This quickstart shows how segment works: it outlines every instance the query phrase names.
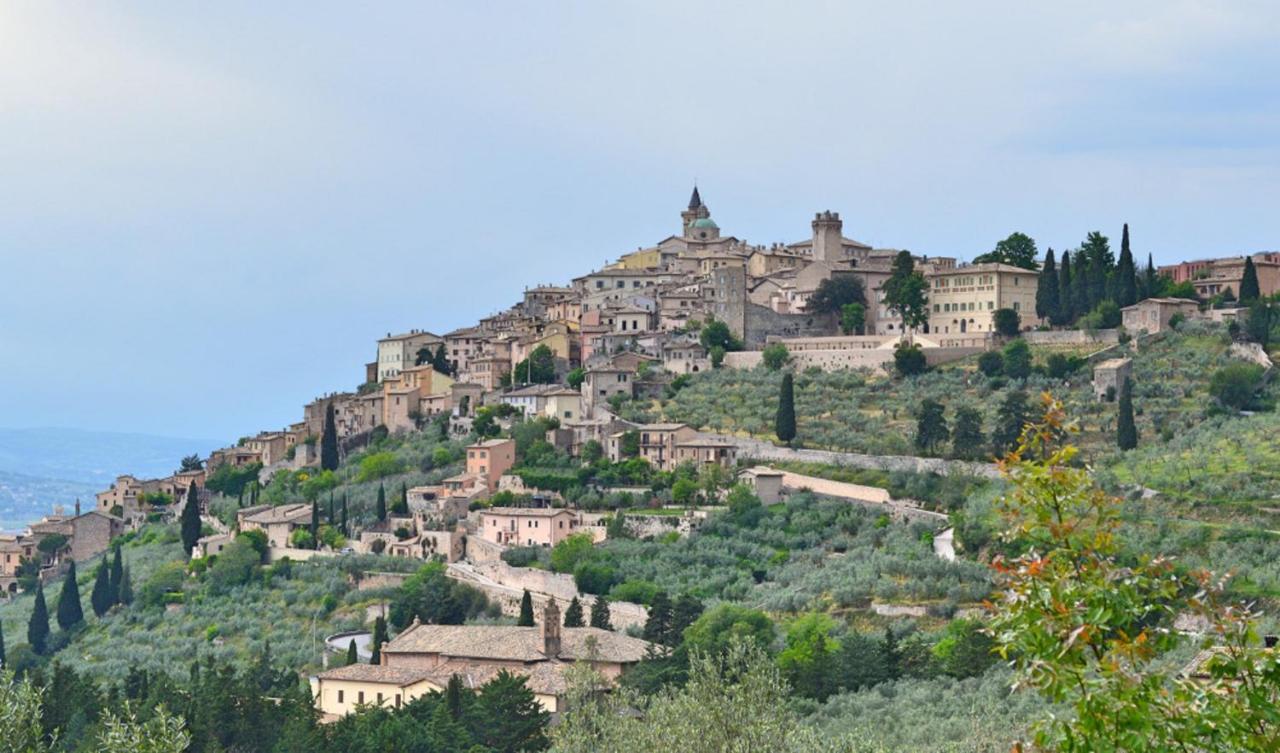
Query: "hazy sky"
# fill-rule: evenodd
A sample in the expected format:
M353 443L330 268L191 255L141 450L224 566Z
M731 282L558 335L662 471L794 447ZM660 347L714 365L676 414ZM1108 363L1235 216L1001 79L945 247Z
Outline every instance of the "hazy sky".
M526 284L563 281L675 231L694 178L723 231L756 242L801 239L815 210L838 210L849 236L878 245L970 258L1016 229L1060 250L1098 228L1114 238L1129 221L1136 253L1162 261L1276 248L1280 187L1280 10L1275 2L917 3L685 2L391 3L60 3L31 1L0 7L0 425L77 427L230 438L299 420L303 402L322 392L356 385L380 335L416 327L442 332L512 304Z

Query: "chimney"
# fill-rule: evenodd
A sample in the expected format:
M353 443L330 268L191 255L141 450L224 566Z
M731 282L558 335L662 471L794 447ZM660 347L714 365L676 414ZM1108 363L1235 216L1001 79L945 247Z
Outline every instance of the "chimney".
M549 597L548 602L543 611L543 619L540 628L540 632L543 643L543 653L549 659L556 659L561 653L561 614L554 597Z

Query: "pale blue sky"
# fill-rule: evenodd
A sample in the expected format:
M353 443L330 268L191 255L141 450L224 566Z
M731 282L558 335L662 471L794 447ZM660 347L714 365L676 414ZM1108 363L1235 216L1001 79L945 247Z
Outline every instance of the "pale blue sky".
M1098 228L1114 238L1129 221L1136 253L1162 261L1278 248L1276 198L1280 193L1280 14L1275 3L921 3L706 3L649 1L630 3L317 3L4 3L0 17L0 426L59 426L229 438L297 420L302 403L323 391L354 386L380 334L417 327L445 331L513 303L525 284L564 280L674 231L694 177L722 229L755 242L804 238L813 211L841 211L848 235L871 243L969 259L1015 229L1061 250Z

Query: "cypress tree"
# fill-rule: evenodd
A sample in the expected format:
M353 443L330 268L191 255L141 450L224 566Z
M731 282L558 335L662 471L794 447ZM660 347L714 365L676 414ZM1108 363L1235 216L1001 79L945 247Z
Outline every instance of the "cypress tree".
M530 592L525 588L522 596L517 626L526 627L532 627L535 625L532 601Z
M1059 282L1053 248L1048 248L1038 279L1036 306L1036 315L1043 320L1051 321L1057 317L1059 306Z
M1144 298L1156 296L1157 278L1156 271L1153 262L1152 256L1149 252L1147 266L1144 272Z
M310 533L312 541L312 545L315 550L320 550L319 537L319 510L317 501L312 500L311 512Z
M341 528L344 536L350 536L348 525L348 518L347 495L344 493L341 510Z
M375 619L375 624L372 636L372 654L370 664L377 665L381 663L381 647L387 640L387 631L386 622L384 618L380 616Z
M1075 265L1072 272L1072 286L1073 320L1090 312L1093 306L1091 281L1092 277L1091 267L1092 263L1087 254L1081 248L1075 256Z
M32 613L29 619L27 635L29 643L37 654L44 654L47 647L47 641L50 633L49 616L42 583L37 585L37 589Z
M1121 389L1118 404L1117 435L1117 445L1122 450L1131 450L1137 446L1138 436L1133 413L1131 380L1126 377Z
M666 645L670 645L672 621L672 604L666 592L660 590L654 597L650 606L648 617L645 623L642 636L645 640Z
M575 595L566 609L563 620L563 626L576 628L584 626L584 619L582 606L580 600Z
M1014 390L1008 393L999 407L995 424L991 435L993 453L999 458L1016 448L1029 415L1028 397L1026 391Z
M326 407L324 425L321 439L320 460L321 470L337 470L339 463L339 454L334 411L334 401L330 400Z
M130 572L127 566L123 570L117 594L118 603L124 605L130 605L133 601L133 596Z
M335 522L335 510L334 495L332 491L331 491L329 496L326 520L328 524L333 525Z
M791 442L796 437L796 424L794 404L794 389L792 373L783 374L775 425L775 433L779 440L785 443Z
M397 497L392 507L392 512L397 515L403 516L408 515L407 494L407 486L403 481Z
M91 604L93 611L98 618L102 618L107 613L114 602L111 592L111 584L106 561L104 560L97 568L94 586L91 595Z
M201 525L199 505L195 483L191 482L187 494L186 503L181 514L181 537L185 556L190 557L200 537L201 531Z
M445 692L444 704L453 720L460 720L463 714L463 705L462 694L464 687L461 677L455 673L450 678L447 684Z
M1129 229L1126 222L1123 229L1120 255L1115 273L1117 278L1116 287L1116 304L1121 308L1132 305L1137 302L1137 289L1136 268L1130 248Z
M1072 276L1071 260L1069 251L1063 251L1061 259L1061 263L1059 267L1059 302L1055 324L1064 325L1071 323L1074 318L1074 305L1073 300L1074 288Z
M118 544L114 549L113 557L109 575L109 595L111 604L121 603L120 592L123 579L123 563L121 547Z
M358 651L355 639L353 638L349 643L346 655L346 665L352 665L358 663Z
M975 409L971 407L961 407L956 410L954 425L952 433L952 453L954 457L973 460L982 457L985 438L983 434L981 414Z
M1239 302L1246 305L1256 300L1260 297L1260 287L1256 269L1251 256L1246 256L1245 261L1243 275L1240 285L1239 293L1237 297Z
M65 631L70 630L83 622L84 616L80 601L78 587L75 562L71 560L61 591L57 608L56 618L61 629Z
M378 521L385 521L387 517L387 511L385 497L385 490L384 485L380 482L377 494L376 503L376 513Z
M590 613L590 626L593 627L608 630L612 630L610 615L609 603L607 599L604 595L598 595L594 601Z

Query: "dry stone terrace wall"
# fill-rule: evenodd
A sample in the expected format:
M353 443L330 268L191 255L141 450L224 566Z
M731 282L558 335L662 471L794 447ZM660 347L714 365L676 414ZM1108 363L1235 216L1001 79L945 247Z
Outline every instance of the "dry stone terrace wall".
M999 478L999 473L994 464L907 456L883 456L810 449L795 449L776 446L766 441L725 435L713 435L718 438L733 443L738 449L738 458L765 461L779 461L808 462L884 471L901 471L919 473L936 473L941 475L962 474L986 478Z
M594 602L595 596L579 593L572 576L529 568L516 568L499 561L475 564L455 563L448 566L447 574L452 578L481 590L492 601L499 605L505 615L518 616L524 590L530 591L536 613L543 608L550 599L554 599L563 613L573 598L578 597L586 614ZM616 630L624 630L633 625L642 626L647 619L647 609L642 605L626 602L611 602L610 607L611 623Z
M1062 345L1115 344L1119 342L1119 331L1115 329L1106 329L1091 333L1085 330L1028 331L1021 334L1028 344L1049 346Z

